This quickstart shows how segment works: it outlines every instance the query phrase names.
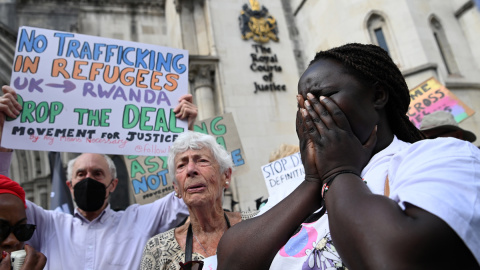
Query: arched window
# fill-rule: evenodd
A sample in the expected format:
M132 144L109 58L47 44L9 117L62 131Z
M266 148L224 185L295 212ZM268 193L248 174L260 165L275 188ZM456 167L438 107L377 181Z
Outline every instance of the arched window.
M384 16L379 12L375 11L367 15L366 26L368 30L372 44L378 45L386 51L391 56L395 63L399 66L399 58L395 46L391 32L389 29L387 22Z
M369 31L372 42L373 43L379 46L385 50L390 54L390 52L385 33L386 29L386 24L384 18L378 14L374 13L373 12L367 22L367 26Z
M449 74L459 74L459 70L455 60L454 56L442 25L438 19L434 15L430 19L430 25L435 41L440 53L442 59L448 73Z

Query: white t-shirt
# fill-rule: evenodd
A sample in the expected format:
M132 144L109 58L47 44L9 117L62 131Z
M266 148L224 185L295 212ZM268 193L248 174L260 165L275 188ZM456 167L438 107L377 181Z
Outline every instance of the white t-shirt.
M451 138L440 138L433 140L426 140L414 144L394 156L389 164L390 198L397 202L405 210L405 203L413 204L435 215L443 220L457 233L474 255L478 263L480 263L480 150L471 143Z
M384 194L385 181L388 173L390 188L390 198L397 202L403 210L407 202L423 209L441 218L460 236L480 264L480 207L480 150L471 143L450 138L441 138L433 140L425 140L412 144L406 143L395 138L393 142L386 148L373 157L362 172L362 176L373 193ZM302 229L289 240L285 246L280 249L272 263L270 269L345 269L331 240L328 224L328 214L326 214L316 222L302 225Z

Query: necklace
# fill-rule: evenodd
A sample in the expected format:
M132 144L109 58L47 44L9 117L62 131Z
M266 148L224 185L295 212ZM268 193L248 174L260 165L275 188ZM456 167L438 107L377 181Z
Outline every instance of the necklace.
M209 255L205 248L203 246L199 241L196 236L193 235L192 227L191 223L188 228L186 240L185 251L185 262L188 262L192 260L193 246L193 236L200 245L207 255L208 256ZM224 217L226 221L227 225L227 229L230 228L230 222L225 212L224 213Z
M207 256L208 257L210 256L206 249L205 248L200 242L196 236L196 235L193 234L194 237L197 242L201 247L203 249Z

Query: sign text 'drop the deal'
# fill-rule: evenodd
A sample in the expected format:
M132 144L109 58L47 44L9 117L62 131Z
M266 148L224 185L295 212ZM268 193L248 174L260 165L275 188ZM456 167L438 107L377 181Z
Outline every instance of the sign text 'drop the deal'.
M6 123L2 143L6 147L21 149L81 152L92 152L116 154L149 155L153 151L168 152L168 148L178 135L187 129L187 123L176 119L173 111L180 97L188 92L188 53L184 50L78 34L22 26L19 30L11 80L12 87L16 89L23 110L19 117Z

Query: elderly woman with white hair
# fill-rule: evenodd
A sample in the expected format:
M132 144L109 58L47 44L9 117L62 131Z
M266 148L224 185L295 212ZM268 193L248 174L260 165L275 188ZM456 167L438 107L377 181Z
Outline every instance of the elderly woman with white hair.
M183 225L152 237L147 243L144 249L140 268L141 270L160 269L166 269L170 270L183 269L194 266L190 269L195 269L196 264L201 264L201 260L216 254L217 246L225 231L242 220L254 216L237 212L226 212L222 207L224 191L229 187L232 175L233 165L230 154L211 136L195 132L186 132L178 137L170 150L168 161L168 169L173 181L176 196L183 199L188 208L190 216Z

